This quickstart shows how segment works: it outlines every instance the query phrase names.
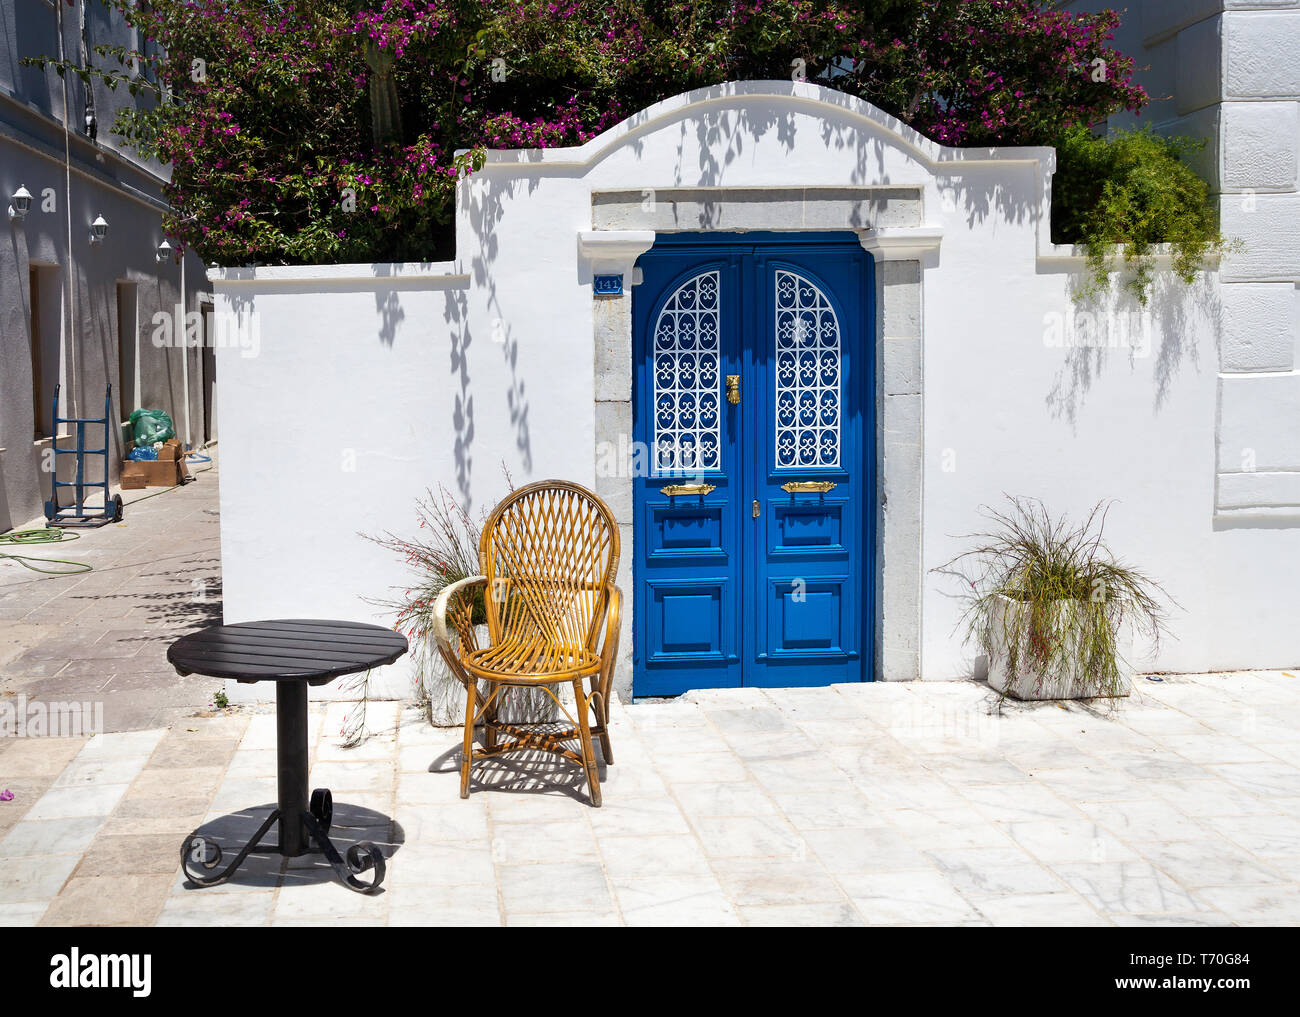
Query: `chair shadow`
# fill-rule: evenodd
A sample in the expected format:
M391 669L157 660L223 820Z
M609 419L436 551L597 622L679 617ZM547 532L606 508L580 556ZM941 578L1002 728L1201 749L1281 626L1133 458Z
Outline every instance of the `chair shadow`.
M584 770L580 764L540 749L523 749L476 761L471 766L470 792L495 791L514 794L563 795L585 804L590 803ZM428 767L428 772L453 775L459 778L462 750L458 732L457 743L435 757ZM599 780L603 783L607 775L607 766L597 737L595 744ZM476 746L482 748L484 743L481 732L476 732ZM546 730L549 725L535 725L540 730ZM577 748L576 740L567 744L572 748ZM564 725L556 724L548 727L557 729Z
M260 849L249 855L226 883L231 885L272 889L279 885L305 885L338 881L338 877L324 855L318 852L287 858L277 853L263 853ZM405 841L405 831L399 823L383 813L345 802L335 802L329 836L340 855L346 858L347 849L357 842L369 841L378 847L386 860L390 860ZM193 832L217 845L222 853L221 867L229 864L277 806L272 802L225 815L204 824ZM278 823L273 825L262 838L261 845L279 843ZM187 878L184 884L187 889L202 889ZM378 893L387 892L382 886Z

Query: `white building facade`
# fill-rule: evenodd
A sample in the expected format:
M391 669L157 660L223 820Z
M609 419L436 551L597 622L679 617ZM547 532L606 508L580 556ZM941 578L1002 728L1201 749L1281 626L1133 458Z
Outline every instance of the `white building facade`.
M1049 241L1051 149L946 149L865 103L810 83L755 82L707 88L657 104L577 149L495 153L458 191L455 263L213 270L217 317L246 340L219 348L225 620L315 616L393 622L381 603L412 585L402 563L360 535L413 530L415 498L440 484L476 517L515 484L556 476L592 486L620 521L627 614L616 686L623 697L672 694L688 687L963 678L981 667L960 636L955 589L933 570L965 547L984 507L1021 494L1076 517L1100 500L1113 500L1105 533L1116 552L1161 582L1175 599L1168 639L1138 666L1173 672L1295 665L1300 594L1291 578L1300 557L1300 378L1294 370L1294 304L1244 314L1234 292L1285 285L1265 263L1268 242L1183 284L1162 268L1146 309L1122 292L1085 306L1071 296L1084 259ZM1268 364L1233 359L1241 348L1288 329ZM410 665L398 664L376 682L379 694L407 694Z

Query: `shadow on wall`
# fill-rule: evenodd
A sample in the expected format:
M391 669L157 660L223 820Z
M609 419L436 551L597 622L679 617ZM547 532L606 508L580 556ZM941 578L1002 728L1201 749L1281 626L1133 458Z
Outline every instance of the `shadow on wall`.
M524 186L531 195L540 184L537 174L522 179L516 178L504 184L485 178L488 182L485 187L471 188L467 182L462 182L461 200L466 207L471 230L478 239L476 251L470 262L470 271L475 287L485 295L492 343L501 347L510 375L507 402L517 450L526 477L531 476L533 466L529 422L529 405L525 383L518 370L519 338L514 323L503 311L499 300L496 273L492 270L499 256L498 225L504 214L505 199L514 197ZM472 404L463 362L464 353L473 340L466 313L466 308L462 303L459 356L453 347L453 374L458 372L468 423L465 434L473 438ZM457 448L458 485L467 511L471 508L470 497L471 462L466 443L463 480L460 474L462 468L461 449Z
M1052 321L1044 321L1044 345L1062 347L1064 360L1044 401L1054 418L1066 420L1077 434L1077 418L1095 381L1108 369L1120 364L1135 372L1141 360L1152 359L1152 411L1159 413L1164 407L1180 372L1186 367L1197 373L1202 368L1198 336L1205 328L1195 319L1201 319L1218 335L1222 312L1218 290L1212 274L1200 273L1190 286L1167 270L1157 275L1145 308L1123 287L1124 273L1112 274L1112 294L1080 301L1068 300ZM1062 268L1058 271L1069 275L1070 293L1076 292L1086 276L1076 269Z

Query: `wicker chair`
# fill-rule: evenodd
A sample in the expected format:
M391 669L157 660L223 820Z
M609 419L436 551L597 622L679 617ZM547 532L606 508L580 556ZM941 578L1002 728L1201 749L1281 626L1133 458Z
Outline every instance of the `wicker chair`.
M620 630L621 593L613 581L619 561L619 533L611 512L600 498L575 483L547 480L518 489L499 504L487 519L480 541L481 574L449 585L435 603L433 628L437 646L449 669L467 688L460 794L467 799L473 761L514 751L543 750L582 764L593 807L602 802L592 737L599 737L606 764L613 762L608 725L611 686ZM506 723L498 716L503 690L520 686L542 688L572 725L556 731L549 721ZM480 590L487 620L488 646L479 647L472 622L475 596ZM573 686L576 718L565 708L554 688L566 682ZM484 724L484 748L474 748L474 730L480 718ZM577 741L578 752L565 743Z

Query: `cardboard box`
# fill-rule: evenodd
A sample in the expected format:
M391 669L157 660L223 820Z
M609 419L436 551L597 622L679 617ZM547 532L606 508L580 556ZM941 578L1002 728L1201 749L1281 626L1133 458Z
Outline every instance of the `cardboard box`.
M128 459L123 461L120 474L120 486L125 489L137 489L143 487L173 487L188 479L188 472L185 467L183 451L177 439L170 439L159 451L159 458L155 461L140 461Z

